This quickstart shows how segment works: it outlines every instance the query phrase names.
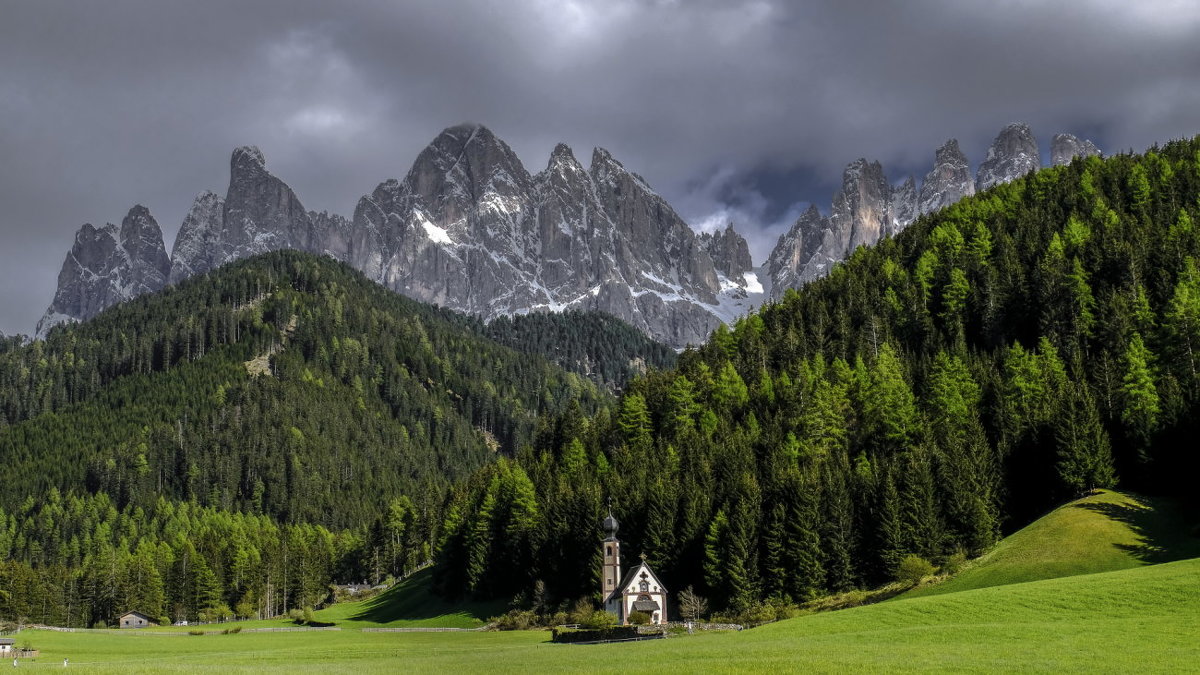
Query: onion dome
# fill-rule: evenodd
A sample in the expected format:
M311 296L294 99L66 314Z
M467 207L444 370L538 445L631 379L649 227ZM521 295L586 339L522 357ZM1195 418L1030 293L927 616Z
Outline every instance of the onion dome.
M617 521L610 512L606 518L602 521L602 529L610 536L615 536L619 526Z

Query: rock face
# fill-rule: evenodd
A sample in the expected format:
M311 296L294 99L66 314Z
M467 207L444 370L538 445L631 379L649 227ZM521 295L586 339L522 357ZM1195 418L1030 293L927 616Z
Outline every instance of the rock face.
M730 279L742 278L746 273L752 272L754 268L748 246L744 238L734 230L733 224L731 221L725 229L712 233L704 233L700 235L700 242L702 247L712 259L717 272Z
M837 261L822 254L835 248L833 234L829 226L829 222L814 205L810 205L787 232L781 236L768 258L767 273L779 295L789 288L796 288L827 273L830 266Z
M1023 124L1010 124L1001 131L992 144L975 180L971 177L970 164L955 139L950 139L935 151L934 167L924 178L918 192L911 177L899 186L889 187L880 163L859 159L844 171L842 188L835 194L828 218L823 217L815 205L810 207L777 243L765 265L772 296L778 298L789 288L797 287L827 274L835 263L848 257L858 245L872 245L882 237L897 234L919 216L937 211L992 185L1013 180L1041 167L1037 143L1029 127ZM1054 163L1068 163L1071 157L1099 154L1097 146L1067 134L1054 136L1051 150Z
M294 191L267 170L264 156L256 147L238 147L231 156L229 186L225 197L208 191L198 194L176 238L172 259L167 259L156 224L157 254L137 237L119 240L116 233L84 226L64 269L58 296L43 323L86 318L112 304L212 270L234 260L285 247L330 256L351 264L382 285L415 298L491 319L503 315L572 307L606 311L628 321L654 337L675 346L701 342L721 322L743 312L764 295L744 239L731 227L716 235L698 236L647 183L602 149L596 149L586 170L564 144L555 148L544 171L531 176L510 148L483 126L467 124L445 129L422 151L403 180L387 180L359 200L352 219L305 210ZM151 268L158 270L158 277L134 284Z
M822 277L859 247L899 233L918 216L941 209L976 191L1020 176L1039 166L1037 143L1027 125L1009 124L994 141L973 183L967 159L952 139L936 150L934 167L918 188L911 176L899 185L890 184L880 163L860 159L848 165L826 216L813 204L780 239L762 268L754 268L745 239L730 226L717 233L697 235L649 185L605 150L596 148L586 169L565 144L555 147L544 170L531 175L508 146L483 126L466 124L445 129L421 152L403 179L386 180L358 201L352 218L305 209L293 190L267 170L264 156L255 146L236 148L230 160L230 184L224 197L208 190L196 196L167 259L158 225L143 207L134 207L119 228L83 226L63 267L54 301L39 325L39 335L61 321L86 319L113 304L208 271L234 260L285 247L329 256L348 263L382 285L415 298L491 319L502 315L573 308L607 311L674 347L702 341L719 322L730 320L764 299ZM1051 144L1054 163L1099 152L1092 143L1059 133Z
M1056 166L1068 164L1076 157L1083 158L1102 155L1100 149L1089 140L1081 139L1071 134L1060 133L1053 136L1051 143L1051 165Z
M315 230L312 218L289 187L266 170L265 158L257 147L248 146L235 149L231 158L230 184L224 201L211 192L201 193L196 199L181 229L174 246L172 283L205 272L237 259L283 248L313 251L323 248L323 238Z
M137 205L130 210L120 226L108 224L101 228L86 224L77 232L73 247L67 256L59 275L57 292L49 308L37 325L37 336L44 337L54 325L65 322L88 319L110 306L142 294L161 290L167 283L172 264L164 247L161 229L146 207Z
M891 200L893 224L890 234L896 234L913 221L919 214L919 197L915 182L912 176L908 176L901 185L893 188L891 194Z
M859 246L876 244L883 236L891 236L903 230L914 218L917 206L917 194L914 181L910 178L896 188L889 184L879 163L860 158L848 165L843 174L842 186L834 196L830 216L825 219L814 205L810 205L788 232L780 238L766 265L774 298L781 297L785 291L826 275L835 263L845 259Z
M1038 145L1029 126L1022 123L1014 123L1005 127L989 147L985 161L980 165L976 180L976 191L982 191L998 184L1011 181L1041 167L1040 155Z
M216 255L220 247L220 238L223 224L224 199L212 191L204 191L197 196L185 218L174 243L172 254L172 263L169 282L173 284L193 276L209 271L219 265Z
M830 218L831 226L837 238L838 251L831 252L843 259L859 246L874 244L891 229L890 187L879 162L869 162L861 157L844 170L842 187L834 196Z
M960 149L956 139L951 139L936 150L933 169L926 175L922 183L919 200L919 211L920 215L934 212L956 202L960 199L975 194L975 184L972 179L969 162Z
M346 260L383 285L420 300L436 303L489 319L502 315L570 307L605 310L675 347L701 340L748 296L747 288L758 282L744 277L749 267L745 241L733 231L722 236L725 268L742 272L738 279L720 273L707 246L643 180L602 149L595 150L590 167L585 170L566 145L556 146L544 171L531 176L508 146L482 126L462 125L444 130L417 159L405 179L385 181L356 206Z

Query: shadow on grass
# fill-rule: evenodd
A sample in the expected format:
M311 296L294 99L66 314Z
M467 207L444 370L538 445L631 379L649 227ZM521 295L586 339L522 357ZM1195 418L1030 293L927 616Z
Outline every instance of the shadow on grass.
M386 623L398 621L421 621L453 614L457 614L483 621L504 611L505 602L474 602L468 601L452 602L432 593L432 569L426 569L412 575L381 594L365 602L361 611L351 617L352 620Z
M919 586L898 582L892 582L881 587L868 590L853 590L833 595L823 597L804 603L799 607L802 611L814 613L840 610L869 605L887 601L901 596Z
M1194 519L1187 517L1176 504L1166 500L1130 495L1132 503L1091 502L1075 504L1074 507L1092 511L1128 526L1140 542L1134 545L1124 544L1113 544L1117 548L1149 564L1165 563L1200 556L1200 538L1193 536Z

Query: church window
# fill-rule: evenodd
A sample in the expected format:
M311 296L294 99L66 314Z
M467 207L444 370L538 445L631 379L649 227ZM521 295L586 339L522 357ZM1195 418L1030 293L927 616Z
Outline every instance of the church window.
M607 545L606 550L606 555L610 557L612 556L612 547Z
M648 592L649 590L649 584L647 581L643 580L640 583L640 590L643 592Z

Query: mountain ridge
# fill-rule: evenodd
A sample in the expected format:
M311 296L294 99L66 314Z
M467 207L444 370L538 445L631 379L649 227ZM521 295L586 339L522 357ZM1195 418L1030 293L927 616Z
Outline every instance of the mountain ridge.
M391 291L489 319L532 312L574 309L604 311L677 348L702 342L718 324L729 322L762 302L822 276L859 247L902 232L916 217L938 210L983 187L1009 181L1041 163L1029 125L1009 124L996 138L975 179L954 138L937 148L933 168L918 187L913 176L892 185L879 162L861 158L847 165L827 216L811 205L757 267L743 236L730 225L712 233L696 233L651 186L602 147L593 149L590 165L584 168L568 145L556 144L543 170L531 174L509 146L484 125L465 123L444 129L420 152L403 178L386 179L358 200L351 217L306 210L295 191L269 171L265 155L256 146L240 146L231 153L229 186L224 197L208 189L198 194L183 221L169 257L152 244L127 250L113 231L104 236L82 227L62 268L55 297L36 329L41 338L57 323L87 319L105 307L209 271L229 262L272 250L291 249L326 255L348 263ZM1059 133L1051 144L1054 164L1100 152L1093 143ZM162 240L161 230L146 209L140 207L152 242ZM107 259L119 247L123 254Z

